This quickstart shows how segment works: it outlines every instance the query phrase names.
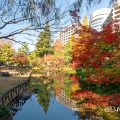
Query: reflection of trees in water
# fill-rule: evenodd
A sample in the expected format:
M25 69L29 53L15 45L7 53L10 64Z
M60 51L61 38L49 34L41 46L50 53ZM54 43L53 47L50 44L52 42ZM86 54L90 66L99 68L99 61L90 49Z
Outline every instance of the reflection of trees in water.
M65 92L69 91L70 92L69 96L68 94L65 94L72 98L72 100L76 101L80 112L77 112L77 113L79 117L80 120L80 118L84 120L86 117L86 111L94 112L93 113L92 115L88 114L88 115L90 118L90 120L94 120L92 119L99 120L104 120L102 119L108 120L112 120L116 117L115 116L119 118L118 112L110 113L110 114L104 110L107 106L119 106L120 104L120 94L118 93L119 91L118 84L116 85L116 89L113 89L113 85L108 85L110 86L104 85L96 85L96 86L92 84L84 82L80 82L80 80L79 76L70 76L70 79L69 76L66 77L62 75L58 74L58 76L57 74L55 79L54 77L54 85L56 96L59 96L65 89ZM116 120L118 120L117 118ZM105 91L106 90L108 91Z
M34 82L33 86L31 82L32 88L34 90L33 93L34 91L37 95L37 98L39 103L42 107L45 113L47 113L49 107L50 99L52 95L51 91L52 87L52 82L54 81L46 79L47 82L48 80L49 82L44 83L45 80L42 81L42 82L33 80Z
M40 90L39 88L39 93L37 94L37 98L39 103L42 107L45 113L47 113L49 106L51 95L50 91L47 89L46 85L43 84L43 86L42 84Z
M69 76L66 75L65 77L65 74L56 73L54 77L54 87L55 93L58 93L63 91L64 90L68 96L69 94L70 96L71 88L71 81L69 80Z
M112 85L107 86L105 85L98 85L85 82L80 82L80 86L81 90L75 91L72 95L73 98L77 100L75 101L78 101L79 106L80 104L80 109L81 107L85 109L86 108L91 108L93 110L97 109L98 107L102 107L104 108L108 106L119 106L120 104L120 94L117 92L119 91L117 87L116 88L116 89L111 88ZM105 87L107 91L104 90Z
M88 111L82 113L78 111L75 111L75 114L73 114L78 116L78 120L106 120L101 116L95 114L95 113Z
M97 120L101 119L100 120L104 119L107 120L111 120L113 119L109 119L112 118L114 119L115 116L117 116L119 115L115 112L111 114L110 112L110 114L104 111L104 108L110 105L116 105L120 103L119 96L120 95L116 93L114 94L110 94L115 92L113 91L109 91L105 92L104 89L102 91L102 84L100 87L100 85L95 87L92 85L86 83L84 84L83 85L84 81L82 82L81 83L78 76L66 76L63 74L56 74L54 77L54 84L53 86L53 81L51 82L43 82L46 81L50 81L45 78L44 79L41 84L38 80L38 83L40 84L36 85L37 90L36 94L37 93L38 100L40 104L43 108L46 114L49 106L51 96L50 89L54 86L54 90L56 95L60 101L62 103L66 106L71 107L71 100L75 101L75 103L77 102L78 107L79 111L77 113L78 117L84 120L85 119L89 116L90 120L94 119ZM94 112L94 114L90 115L85 112L89 110L90 112ZM62 91L64 91L64 94L62 94ZM103 94L101 95L100 93L102 92ZM109 92L108 96L106 93L108 93ZM115 91L117 92L116 89ZM107 119L106 118L107 115ZM63 99L64 98L66 99Z
M22 67L24 66L20 67L17 69L20 73L22 75L26 73L30 70L30 67Z
M78 120L89 120L89 112L81 113L79 111L75 111L75 114L73 114L78 116Z

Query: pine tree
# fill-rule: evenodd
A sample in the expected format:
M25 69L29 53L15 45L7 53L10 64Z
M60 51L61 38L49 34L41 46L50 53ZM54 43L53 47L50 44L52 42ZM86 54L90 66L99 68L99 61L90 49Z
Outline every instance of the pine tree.
M39 57L43 57L43 56L48 54L51 53L52 53L52 49L51 44L52 40L51 42L51 34L50 30L49 25L47 22L46 24L43 31L40 32L37 42L36 47L36 55Z

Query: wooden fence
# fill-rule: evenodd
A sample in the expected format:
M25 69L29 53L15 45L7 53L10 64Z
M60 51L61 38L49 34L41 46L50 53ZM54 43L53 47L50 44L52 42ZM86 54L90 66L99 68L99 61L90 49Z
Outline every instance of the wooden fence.
M0 97L0 107L3 106L7 105L20 94L26 90L28 85L29 85L30 80L31 76L31 72L28 79L29 80L27 80L23 83L18 85L15 87L11 89Z

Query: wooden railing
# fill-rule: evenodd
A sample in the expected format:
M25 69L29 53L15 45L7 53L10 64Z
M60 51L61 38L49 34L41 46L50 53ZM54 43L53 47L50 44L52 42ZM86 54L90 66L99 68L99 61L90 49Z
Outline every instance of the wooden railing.
M0 107L3 106L7 105L8 104L20 94L26 90L28 85L30 81L31 74L30 72L29 78L23 83L22 83L11 89L0 97Z

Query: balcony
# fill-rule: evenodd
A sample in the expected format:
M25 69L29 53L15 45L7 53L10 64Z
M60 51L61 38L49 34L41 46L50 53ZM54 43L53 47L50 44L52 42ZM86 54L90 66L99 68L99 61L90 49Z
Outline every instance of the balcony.
M117 15L115 15L114 19L119 19L120 17L120 13Z
M116 6L114 6L114 10L116 10L120 9L120 5Z
M120 13L120 9L119 9L113 13L118 14Z

